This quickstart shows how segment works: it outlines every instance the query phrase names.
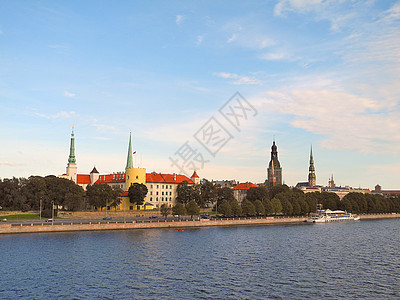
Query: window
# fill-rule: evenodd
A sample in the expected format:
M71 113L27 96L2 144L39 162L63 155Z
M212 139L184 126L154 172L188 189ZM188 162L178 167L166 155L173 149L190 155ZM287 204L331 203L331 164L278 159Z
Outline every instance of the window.
M162 195L164 195L164 191L163 190Z
M172 201L172 198L170 196L169 201Z
M159 187L159 185L157 185L157 190Z
M138 179L138 176L136 176L136 179Z
M150 188L153 188L153 185L151 185Z
M156 201L158 202L158 197L156 197Z
M172 192L169 192L169 195L172 195Z
M152 201L152 197L150 197L150 201Z
M158 193L160 192L156 191L156 195L160 194Z
M150 191L150 195L152 195L152 191Z
M118 211L122 209L120 208L122 207L118 206L116 208Z
M133 206L129 206L131 207L128 209L133 210Z
M162 185L162 189L164 189L164 185Z
M172 185L170 185L170 189L172 189Z
M163 200L161 201L164 201L164 197L160 198Z

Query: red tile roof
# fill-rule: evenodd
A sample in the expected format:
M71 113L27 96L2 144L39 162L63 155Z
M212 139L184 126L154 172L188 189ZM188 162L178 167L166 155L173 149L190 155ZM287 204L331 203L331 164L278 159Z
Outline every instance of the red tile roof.
M246 183L240 183L233 188L233 190L247 190L252 187L256 187L258 186L250 182Z
M146 173L146 182L151 183L180 183L186 180L190 184L195 184L191 179L184 175L176 174L164 174L158 173L152 172L154 173ZM102 175L100 175L96 183L125 183L125 173L119 172L121 173L117 173ZM82 184L90 184L90 175L82 174L77 174L77 183Z
M77 183L80 184L88 184L92 183L90 181L90 175L82 174L77 174Z
M193 181L191 179L184 175L174 174L164 174L158 173L152 172L154 173L146 173L146 182L151 183L180 183L186 180L189 184L193 184Z
M199 177L196 172L195 170L193 174L191 177L192 178L199 178Z

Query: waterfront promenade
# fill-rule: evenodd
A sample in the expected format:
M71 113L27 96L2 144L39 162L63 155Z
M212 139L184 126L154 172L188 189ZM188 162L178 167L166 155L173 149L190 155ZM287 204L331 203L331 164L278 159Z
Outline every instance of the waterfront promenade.
M110 230L123 230L140 229L163 228L192 228L199 227L222 226L255 226L281 224L300 224L305 222L308 217L259 217L257 218L244 218L212 219L184 220L165 220L150 221L115 222L107 221L72 223L66 222L54 224L17 224L0 224L0 234L34 233L47 232L89 231ZM376 219L399 218L400 214L373 214L369 215L361 215L361 220Z

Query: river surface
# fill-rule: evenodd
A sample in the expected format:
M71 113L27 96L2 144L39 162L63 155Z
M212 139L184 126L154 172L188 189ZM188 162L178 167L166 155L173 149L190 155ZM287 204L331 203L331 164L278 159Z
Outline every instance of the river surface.
M0 299L353 299L357 298L372 299L400 299L400 219L348 223L259 226L249 227L225 227L186 229L182 232L177 232L173 229L145 229L118 231L0 235Z

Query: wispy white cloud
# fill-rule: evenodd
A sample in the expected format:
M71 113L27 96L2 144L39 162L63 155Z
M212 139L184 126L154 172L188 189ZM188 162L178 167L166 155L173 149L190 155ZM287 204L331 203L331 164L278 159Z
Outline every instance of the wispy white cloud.
M232 34L232 35L227 41L227 43L232 43L233 42L238 38L238 34Z
M62 94L66 97L71 98L75 98L76 96L76 94L68 91L64 91L64 94Z
M243 76L233 73L219 72L221 73L215 73L212 75L226 79L234 79L233 84L238 85L246 84L249 85L258 85L262 83L261 81L253 77Z
M63 111L52 115L35 112L32 114L34 115L41 118L48 119L67 119L77 117L78 115L73 111L69 112Z
M395 110L387 111L386 107L380 102L374 99L363 97L350 93L327 90L311 90L295 90L279 92L270 91L267 94L271 108L280 113L290 115L295 118L290 122L293 127L302 129L324 137L319 146L329 149L341 150L346 149L364 153L374 153L378 146L383 151L387 153L397 153L400 149L400 123L396 121L400 116L400 110Z
M196 42L196 46L200 46L202 43L204 39L204 36L200 35L198 36L197 37Z
M185 16L183 15L176 15L176 19L175 20L176 24L180 25L181 24L182 24L185 18Z
M269 53L265 53L260 55L259 57L264 60L283 60L289 58L289 57L286 53L282 52L271 52Z
M18 165L12 162L2 161L0 161L0 165L8 166L13 167L17 166Z

